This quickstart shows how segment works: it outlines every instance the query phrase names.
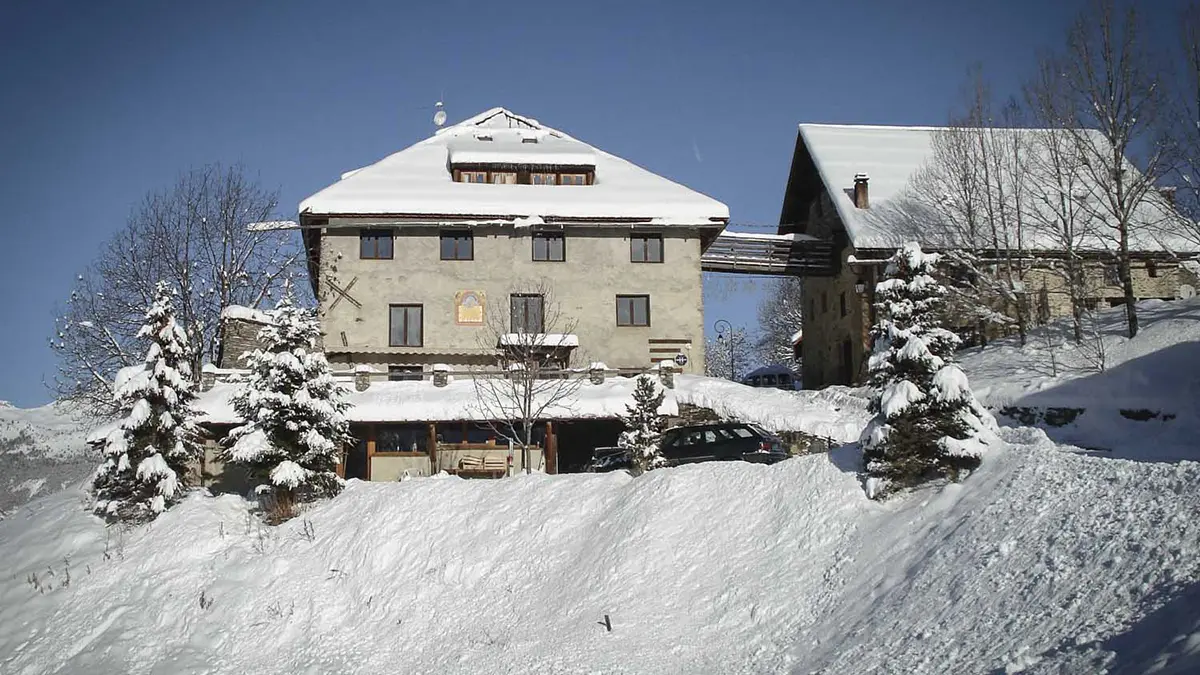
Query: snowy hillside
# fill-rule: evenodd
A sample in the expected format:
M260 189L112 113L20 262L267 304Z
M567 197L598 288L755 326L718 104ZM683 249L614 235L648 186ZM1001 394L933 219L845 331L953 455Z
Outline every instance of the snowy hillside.
M864 498L847 451L797 458L772 466L720 463L657 471L635 480L623 474L522 477L495 482L438 477L395 483L352 483L343 495L276 529L259 526L239 497L192 498L146 529L106 532L71 490L35 501L0 523L7 572L0 581L0 672L229 673L419 672L462 673L594 672L599 673L875 673L1145 672L1151 663L1174 665L1176 674L1200 668L1200 522L1193 516L1200 508L1200 464L1137 463L1063 453L1035 430L1008 430L1006 444L966 485L925 491L879 505Z
M0 407L0 514L6 513L16 506L39 494L61 489L82 479L94 468L97 462L84 442L87 430L86 425L71 415L69 411L56 403L36 408L24 409L5 405Z
M1140 459L1200 459L1200 445L1195 441L1200 433L1200 298L1168 302L1150 300L1138 304L1142 330L1132 340L1126 337L1124 312L1120 307L1098 313L1101 339L1089 339L1080 347L1069 340L1070 320L1060 320L1044 328L1033 329L1026 347L1021 348L1014 337L963 353L962 364L981 403L997 410L1008 407L1085 409L1084 413L1065 427L1044 426L1053 439ZM1154 415L1144 422L1129 417Z

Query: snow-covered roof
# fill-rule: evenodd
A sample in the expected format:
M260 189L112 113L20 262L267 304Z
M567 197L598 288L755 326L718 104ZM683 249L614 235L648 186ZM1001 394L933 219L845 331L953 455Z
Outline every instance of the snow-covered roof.
M269 310L260 310L238 305L229 305L222 310L221 317L227 320L233 319L249 321L264 324L274 323Z
M344 174L342 179L304 200L298 208L303 215L346 215L445 216L507 220L531 216L566 218L632 218L667 225L713 225L730 217L727 205L530 119L495 107L458 124L439 130L435 135L368 166ZM461 183L453 181L450 164L500 163L504 164L595 165L594 184L559 186Z
M435 387L428 381L392 381L374 382L364 391L350 390L346 398L352 405L344 415L350 422L427 422L489 419L481 408L474 382L467 378L449 381L445 387ZM608 378L600 385L584 383L569 398L550 405L542 416L547 419L562 419L613 418L626 413L626 405L631 401L636 382L634 378ZM200 394L195 406L202 414L200 422L218 424L233 424L241 422L230 403L240 384L223 382ZM679 414L673 394L670 389L659 412L668 415Z
M579 342L578 336L573 334L543 334L521 333L508 333L499 336L499 346L562 347L579 347Z
M915 180L934 155L934 138L951 129L946 127L918 127L803 123L799 125L799 132L853 245L858 248L893 248L914 239L930 245L939 245L925 240L931 231L930 224L939 217L914 190ZM1135 214L1135 218L1149 224L1134 236L1131 245L1134 250L1153 251L1196 252L1196 243L1172 234L1175 213L1157 193L1151 194ZM855 175L865 175L868 180L869 208L858 209L852 200ZM1033 232L1034 227L1025 227L1024 248L1037 250L1060 248L1050 240ZM1028 198L1023 209L1048 208L1036 199L1039 178L1032 171L1025 174ZM1026 136L1047 133L1040 129L1005 129L996 131ZM1083 168L1078 168L1077 184L1085 192L1089 181ZM1108 247L1104 241L1092 241L1082 248L1099 249ZM1029 148L1045 147L1038 143L1029 143Z

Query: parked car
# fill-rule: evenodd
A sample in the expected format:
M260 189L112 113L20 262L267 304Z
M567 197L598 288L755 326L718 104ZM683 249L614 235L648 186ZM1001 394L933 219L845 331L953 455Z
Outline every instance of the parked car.
M802 388L800 374L784 365L771 365L759 368L749 373L741 379L741 383L753 387L760 387L777 388L787 390L794 390Z
M788 453L780 438L752 424L733 422L722 422L709 424L674 427L664 432L661 442L661 453L669 466L710 461L744 461L756 463L771 464L787 459ZM629 468L629 461L623 449L611 447L596 448L589 471L600 472Z

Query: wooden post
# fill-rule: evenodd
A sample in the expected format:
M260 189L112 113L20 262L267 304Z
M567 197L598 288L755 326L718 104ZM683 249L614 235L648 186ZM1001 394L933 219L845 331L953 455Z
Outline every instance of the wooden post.
M340 478L345 479L345 469L347 457L347 450L345 446L342 446L339 450L339 461L336 467L336 473Z
M546 421L546 474L557 474L557 442L552 421Z
M373 458L376 452L376 439L375 426L371 424L368 428L367 451L365 479L371 481Z
M428 423L428 432L427 447L431 463L431 475L438 472L439 468L438 465L437 448L436 427L435 423Z

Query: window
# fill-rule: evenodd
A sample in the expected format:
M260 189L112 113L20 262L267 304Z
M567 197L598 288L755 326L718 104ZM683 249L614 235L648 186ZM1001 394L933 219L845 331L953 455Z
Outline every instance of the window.
M428 427L423 424L389 424L376 427L376 453L402 452L423 453L427 451L428 435Z
M486 171L462 171L460 174L460 182L471 183L484 183L488 182L488 176Z
M559 185L587 185L587 174L567 174L565 173L560 175Z
M538 294L512 294L510 298L511 322L511 329L512 333L539 334L544 331L543 296Z
M423 376L423 370L421 366L417 365L390 365L388 368L388 380L392 381L421 380Z
M440 238L440 256L442 260L473 260L473 234L469 231L442 231Z
M661 234L632 235L630 239L631 247L631 261L640 263L645 262L659 263L663 262L663 239Z
M1120 286L1121 283L1119 267L1116 265L1105 265L1104 270L1104 276L1106 285L1113 286Z
M565 261L565 241L563 232L534 232L532 240L532 253L534 261Z
M1156 261L1152 260L1148 260L1146 264L1147 274L1149 278L1158 278L1158 269Z
M498 172L491 172L491 184L517 184L517 172Z
M362 229L360 233L360 259L393 259L393 236L391 230L381 229Z
M535 185L557 185L556 174L552 173L531 173L531 183Z
M389 345L401 347L418 347L423 346L423 305L391 305L389 321Z
M650 295L617 295L617 326L650 326Z

